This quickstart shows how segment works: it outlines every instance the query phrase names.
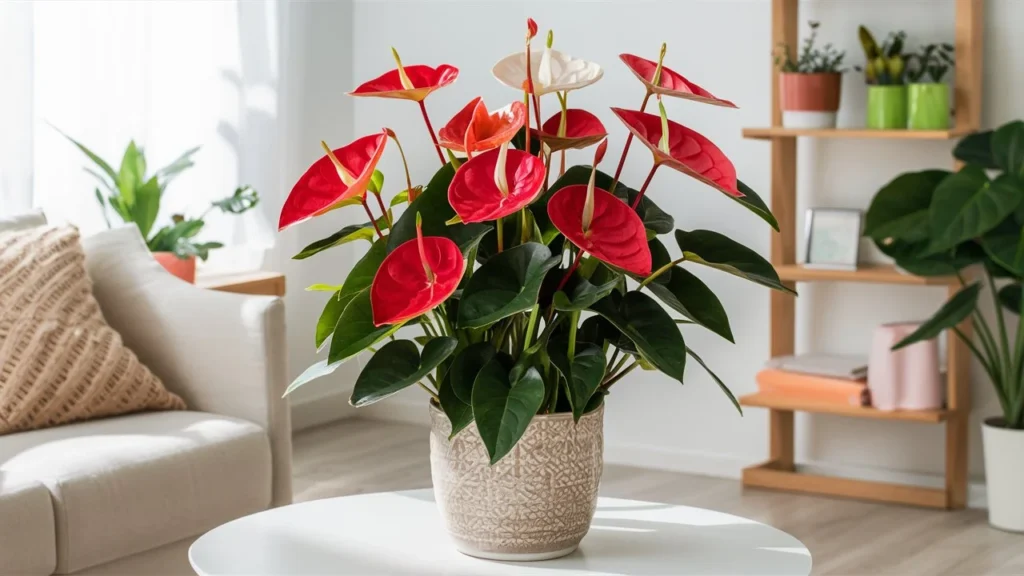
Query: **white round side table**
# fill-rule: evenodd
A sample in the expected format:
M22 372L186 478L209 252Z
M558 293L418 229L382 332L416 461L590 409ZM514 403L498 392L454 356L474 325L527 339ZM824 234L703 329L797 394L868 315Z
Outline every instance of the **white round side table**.
M579 575L810 575L812 561L810 553L799 540L782 531L748 519L704 509L660 503L601 498L592 526L577 551L560 559L526 563L496 562L476 559L457 552L445 532L430 489L343 497L307 502L261 512L217 527L199 538L188 551L191 564L199 576L250 575L431 575L460 576L522 575L527 576L564 574Z

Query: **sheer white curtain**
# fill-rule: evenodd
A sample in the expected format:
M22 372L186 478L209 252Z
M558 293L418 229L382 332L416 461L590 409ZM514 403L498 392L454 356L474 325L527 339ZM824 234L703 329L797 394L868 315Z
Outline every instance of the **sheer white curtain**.
M94 193L96 182L81 169L89 161L53 128L59 128L117 167L131 138L144 148L151 170L168 163L192 146L201 146L193 166L168 187L157 223L166 223L173 213L199 214L213 201L229 194L240 184L251 184L271 202L241 217L211 214L203 237L241 248L220 253L221 264L240 268L253 266L253 255L273 243L271 217L280 181L277 143L280 135L278 96L278 1L165 2L161 1L81 1L73 2L9 2L0 4L0 68L5 80L0 99L0 213L21 211L31 206L42 208L51 220L75 223L87 234L106 227Z

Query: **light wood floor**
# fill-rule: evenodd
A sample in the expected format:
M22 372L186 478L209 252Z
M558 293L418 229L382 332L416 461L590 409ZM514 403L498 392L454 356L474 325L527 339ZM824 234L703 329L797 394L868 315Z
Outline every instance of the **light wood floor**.
M978 575L987 574L1024 575L1024 537L995 530L987 525L985 510L946 512L756 490L743 490L737 481L611 465L605 467L601 489L603 495L703 507L752 518L779 528L799 538L813 552L814 574L859 575L863 574ZM351 494L430 487L428 431L420 426L353 419L302 432L295 436L294 479L296 501L302 501Z

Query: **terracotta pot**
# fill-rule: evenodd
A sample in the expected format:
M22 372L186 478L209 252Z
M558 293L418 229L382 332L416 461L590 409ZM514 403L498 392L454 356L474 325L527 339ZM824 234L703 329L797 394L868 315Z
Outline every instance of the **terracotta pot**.
M587 533L596 510L599 485L603 467L603 405L574 423L570 412L535 416L517 445L501 460L492 466L474 423L449 440L451 425L443 411L431 405L431 469L436 501L448 533L461 553L480 558L505 561L530 561L556 558L573 552Z
M780 73L781 108L783 112L783 126L790 128L834 128L836 124L836 113L839 109L842 77L841 73L814 73L810 74L792 73Z
M170 252L154 252L153 255L157 262L166 270L173 275L189 283L195 283L196 264L196 260L194 256L182 260Z
M1024 460L1021 456L1024 452L1024 430L1006 428L1003 418L990 418L985 421L982 428L989 521L993 527L1008 531L1024 533Z

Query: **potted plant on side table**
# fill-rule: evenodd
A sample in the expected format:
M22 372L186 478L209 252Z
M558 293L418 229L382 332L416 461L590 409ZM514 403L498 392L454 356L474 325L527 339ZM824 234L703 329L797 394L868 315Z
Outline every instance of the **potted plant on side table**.
M189 283L195 283L196 257L205 261L210 250L223 247L220 242L200 242L195 239L205 225L205 218L214 208L229 214L241 214L255 207L259 201L258 193L247 186L239 187L229 196L214 202L198 217L193 218L180 214L171 215L171 223L154 231L164 191L170 182L182 172L193 165L192 157L199 147L188 150L167 166L147 175L147 165L143 149L131 141L125 151L119 168L116 172L110 164L77 141L62 133L98 167L99 171L86 167L85 171L94 176L103 187L94 190L108 228L111 224L108 209L114 212L123 222L136 224L157 262L173 275Z
M863 24L859 29L859 37L866 59L865 67L855 67L856 70L864 72L868 87L866 125L872 129L907 129L907 91L904 82L906 63L902 52L906 37L906 33L902 31L890 33L883 45L879 46L870 31Z
M315 345L330 351L289 385L289 392L333 371L365 349L373 352L356 380L350 401L355 407L372 404L414 385L425 391L431 422L431 465L435 496L446 527L458 550L477 557L516 561L554 558L572 552L590 528L602 471L604 401L635 369L656 370L681 383L688 358L708 370L699 355L688 347L679 326L699 325L732 342L732 331L720 300L688 267L704 266L787 292L769 261L725 235L707 230L675 230L674 219L656 205L649 187L658 168L665 166L708 185L779 229L776 220L756 193L737 179L735 167L716 145L700 134L669 119L662 97L733 107L663 64L665 47L656 61L626 54L620 57L645 86L643 108L656 93L659 113L611 108L631 133L618 164L621 168L633 137L650 151L653 165L639 190L598 169L607 147L606 130L595 114L566 106L571 93L602 79L602 67L553 48L552 34L541 51L530 48L537 26L529 19L524 48L497 62L491 74L516 91L511 103L494 111L476 97L435 134L424 102L430 93L455 81L460 72L452 66L403 65L395 52L396 68L356 88L351 95L411 100L418 105L433 143L440 166L424 187L414 186L406 164L404 188L387 203L381 194L383 175L375 169L389 141L406 157L395 131L387 128L326 152L297 182L283 206L279 227L285 229L313 217L335 216L336 207L361 207L368 220L331 237L368 236L370 247L345 278L326 278L333 290L316 326ZM560 149L595 147L592 166L571 166L560 176L552 172L552 158ZM557 95L557 111L542 123L540 106L545 95ZM682 255L673 259L661 238L671 233ZM730 390L709 370L710 377L740 410Z
M908 84L908 128L920 130L944 130L949 127L950 109L949 86L943 80L946 74L954 64L954 48L950 43L924 45L919 52L908 57L906 76Z
M820 24L812 20L809 24L811 32L802 45L798 57L794 61L791 47L782 44L776 48L775 63L779 71L779 80L783 126L789 128L822 129L835 128L837 114L840 104L842 72L841 66L846 53L834 48L830 42L820 49L815 45Z
M917 275L958 275L963 288L917 330L893 348L933 338L948 328L965 342L992 382L1003 414L984 421L983 436L990 524L1001 529L1024 533L1024 363L1024 322L1019 322L1024 263L1020 247L1024 222L1024 122L1014 121L998 129L967 136L956 147L953 155L965 165L957 172L931 170L902 174L876 194L866 215L865 233L902 268ZM995 308L995 327L978 308L982 289L987 287ZM977 343L956 327L969 318L977 334ZM1012 339L1007 327L1007 316L1018 316L1017 330Z

